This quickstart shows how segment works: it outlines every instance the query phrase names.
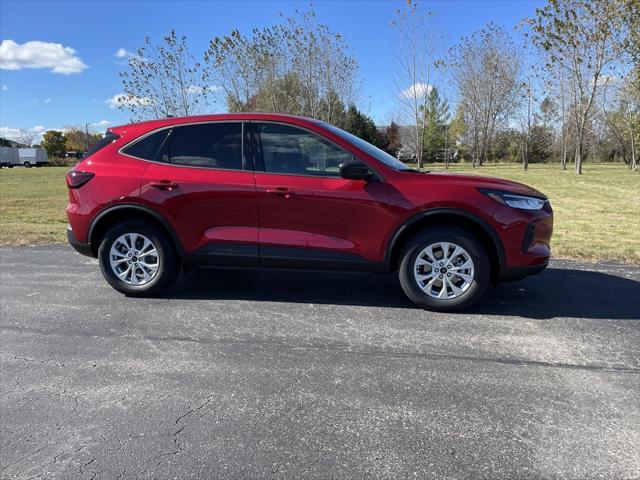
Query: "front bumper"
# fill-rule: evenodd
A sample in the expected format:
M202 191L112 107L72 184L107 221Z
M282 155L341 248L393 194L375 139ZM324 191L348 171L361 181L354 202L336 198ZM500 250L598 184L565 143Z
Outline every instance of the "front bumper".
M547 268L549 261L548 257L542 264L530 266L518 267L505 267L501 268L500 273L498 280L501 282L517 281L529 276L534 275L542 271Z
M91 247L88 243L81 242L77 241L77 240L73 232L72 227L68 224L66 228L67 239L70 245L79 253L83 255L96 258Z
M496 281L509 281L518 280L539 273L547 267L551 252L550 246L553 229L553 212L550 204L546 203L543 209L536 211L530 211L514 209L503 207L494 214L494 218L500 227L499 232L504 248L505 257L502 262Z
M528 224L525 229L521 245L521 251L517 252L518 264L505 265L500 269L499 281L515 281L540 272L548 266L550 255L550 242L553 229L553 216L549 214L550 215L535 219Z

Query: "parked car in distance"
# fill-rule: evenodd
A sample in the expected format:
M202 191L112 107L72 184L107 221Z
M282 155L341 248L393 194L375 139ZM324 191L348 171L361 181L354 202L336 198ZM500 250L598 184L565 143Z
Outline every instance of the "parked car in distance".
M104 278L117 290L131 296L157 295L173 283L182 267L205 266L355 270L398 274L402 289L413 302L425 308L443 311L459 310L477 303L495 282L522 278L545 269L549 258L553 210L544 194L516 182L470 175L418 172L368 143L327 123L286 115L244 113L162 119L110 128L105 136L66 177L69 190L67 237L78 252L98 258Z
M402 162L415 162L416 160L416 156L415 152L411 149L406 147L400 149L397 154L397 159L401 161Z

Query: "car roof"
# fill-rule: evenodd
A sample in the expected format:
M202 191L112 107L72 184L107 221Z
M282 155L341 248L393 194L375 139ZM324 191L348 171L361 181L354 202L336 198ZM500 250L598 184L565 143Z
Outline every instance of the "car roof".
M252 112L245 112L241 113L228 113L162 118L111 127L107 130L122 135L133 132L139 133L149 131L168 126L192 123L197 123L211 121L248 121L252 120L271 121L278 121L302 126L319 125L324 123L318 120L300 116L283 114Z

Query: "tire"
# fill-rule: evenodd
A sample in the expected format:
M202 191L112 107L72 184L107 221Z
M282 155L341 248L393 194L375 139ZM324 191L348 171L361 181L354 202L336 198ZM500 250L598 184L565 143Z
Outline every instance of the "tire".
M115 225L105 234L100 244L98 255L101 271L108 283L116 290L129 296L139 297L152 296L158 294L170 286L176 279L180 270L178 257L171 242L165 234L156 227L148 222L135 220L128 220ZM140 258L135 257L136 252L141 253ZM135 243L135 249L131 248L132 243ZM134 256L129 256L129 251ZM156 255L152 255L155 249Z
M482 299L490 288L491 268L489 256L483 244L469 232L460 228L443 226L443 227L426 230L415 236L404 248L400 259L399 280L405 294L416 304L428 310L447 312L463 310L472 306ZM447 248L449 259L444 259L441 255ZM446 268L450 265L451 269Z
M24 167L27 168L31 168L31 163L27 161L28 162L24 162Z

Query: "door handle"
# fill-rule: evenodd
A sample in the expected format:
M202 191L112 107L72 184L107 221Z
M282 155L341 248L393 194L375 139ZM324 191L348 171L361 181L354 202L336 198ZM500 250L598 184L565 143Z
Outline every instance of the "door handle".
M277 187L279 188L271 189L269 188L265 190L266 194L276 196L287 199L291 197L293 192L289 192L287 188L285 187Z
M158 182L151 182L150 185L155 188L162 190L170 191L174 189L178 188L178 184L170 180L162 180Z

